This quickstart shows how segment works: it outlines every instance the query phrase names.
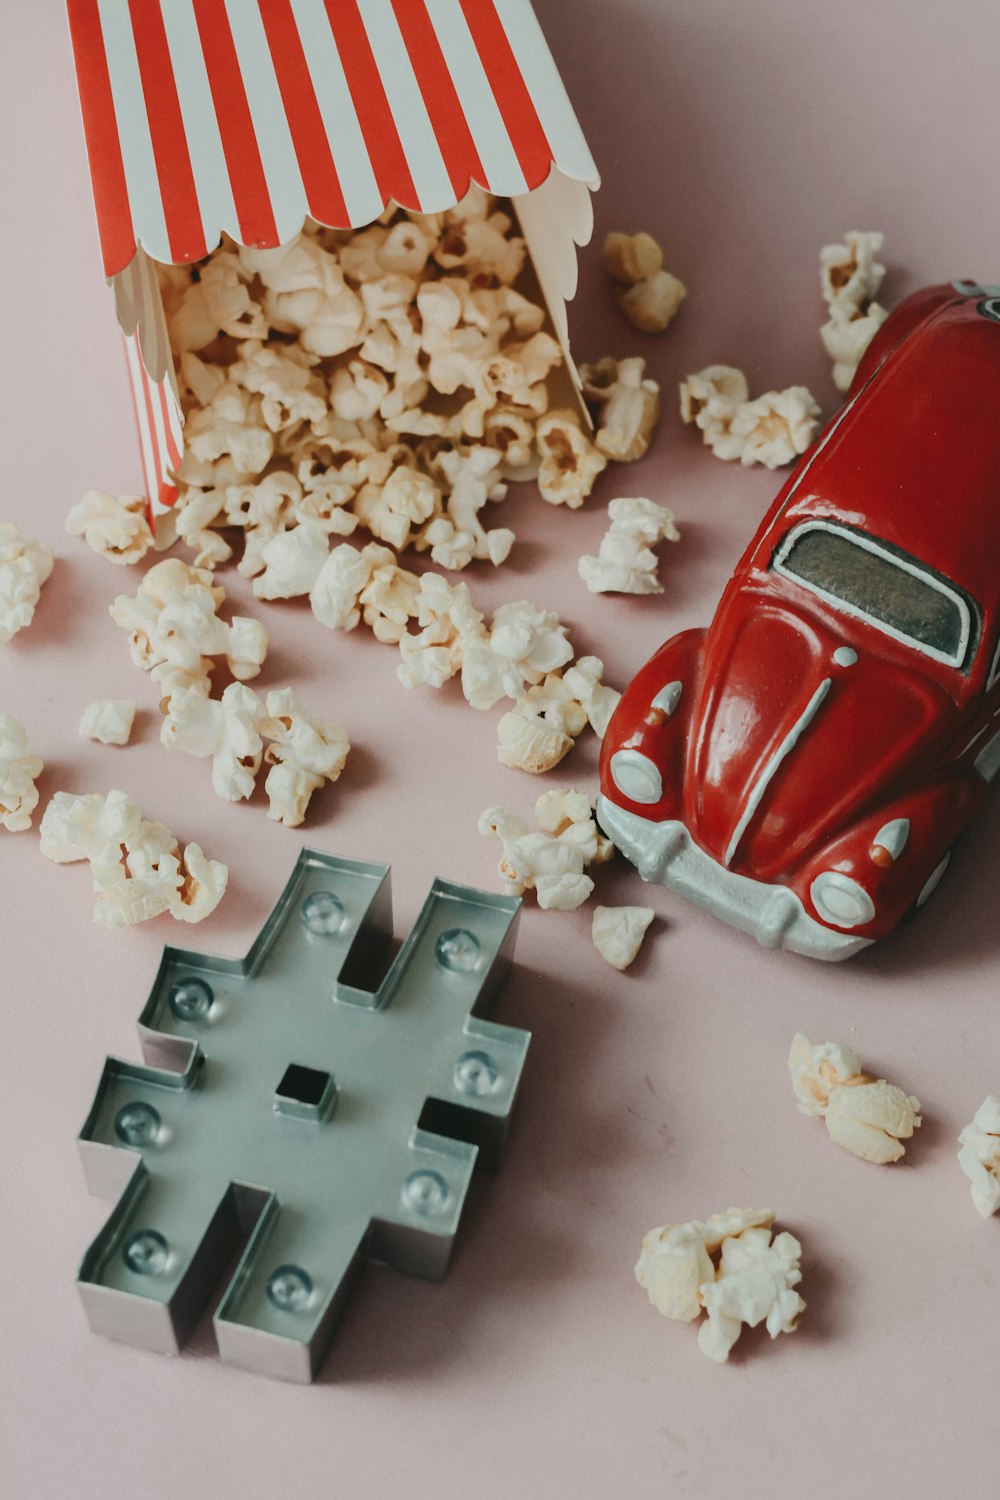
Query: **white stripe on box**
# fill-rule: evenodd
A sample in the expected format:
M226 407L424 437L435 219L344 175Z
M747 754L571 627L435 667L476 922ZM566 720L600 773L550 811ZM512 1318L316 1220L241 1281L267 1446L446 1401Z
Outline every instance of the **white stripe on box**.
M147 497L152 506L159 500L159 477L156 473L156 466L144 396L145 371L140 357L136 334L125 339L126 352L131 380L140 441L144 477L147 489Z
M167 446L166 426L162 409L158 384L152 380L146 371L146 377L160 467L157 489L157 495L161 484L173 484L170 475L170 457Z
M292 239L301 229L308 210L299 167L260 12L254 0L224 0L264 172L279 243Z
M206 243L206 252L217 246L221 230L240 241L240 227L201 41L191 0L170 0L160 6L177 91Z
M525 178L458 0L426 0L426 7L487 178L486 186L497 195L516 196L528 191Z
M495 6L550 147L555 165L566 175L596 187L599 182L599 174L539 23L529 0L494 0Z
M360 12L418 198L420 209L427 213L436 213L454 207L455 193L394 12L389 0L362 0Z
M371 223L382 212L383 202L331 28L322 0L290 0L351 225L361 227Z
M97 0L129 201L139 243L156 259L169 263L172 257L159 185L131 20L125 0Z

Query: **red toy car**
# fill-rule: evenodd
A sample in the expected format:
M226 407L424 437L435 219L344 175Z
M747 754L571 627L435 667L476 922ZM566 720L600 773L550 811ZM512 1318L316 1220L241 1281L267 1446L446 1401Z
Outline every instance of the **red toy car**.
M599 822L646 879L666 884L771 946L825 959L842 959L888 933L937 887L959 834L980 808L1000 762L1000 291L963 282L917 292L887 318L860 366L846 403L784 486L734 573L708 630L689 630L668 641L634 678L611 721L602 745Z

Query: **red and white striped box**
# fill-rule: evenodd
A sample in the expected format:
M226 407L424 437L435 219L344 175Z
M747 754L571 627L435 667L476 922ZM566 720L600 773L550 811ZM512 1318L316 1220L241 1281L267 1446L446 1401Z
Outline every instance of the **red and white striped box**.
M454 208L474 183L512 202L571 373L566 308L577 285L576 251L593 233L591 193L599 184L597 170L529 0L67 0L104 267L125 339L152 518L165 514L177 497L173 476L183 454L183 423L155 263L198 262L217 246L223 232L245 246L274 247L296 236L307 217L334 228L361 228L376 219L389 203L429 214Z

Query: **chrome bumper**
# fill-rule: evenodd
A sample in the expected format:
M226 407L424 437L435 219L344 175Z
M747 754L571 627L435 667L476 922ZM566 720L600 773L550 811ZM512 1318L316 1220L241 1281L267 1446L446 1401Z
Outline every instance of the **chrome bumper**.
M668 887L734 926L753 935L763 947L785 949L809 957L835 962L849 957L871 943L871 939L831 930L808 915L796 893L784 886L764 884L728 870L700 849L680 821L652 822L617 806L604 796L598 796L596 811L601 828L638 870L644 880Z

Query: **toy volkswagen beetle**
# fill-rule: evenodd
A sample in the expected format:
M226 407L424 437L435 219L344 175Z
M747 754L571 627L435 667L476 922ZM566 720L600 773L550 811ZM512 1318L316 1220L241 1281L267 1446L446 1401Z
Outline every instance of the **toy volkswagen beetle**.
M778 496L732 576L708 630L689 630L669 640L634 678L612 719L602 745L599 822L646 879L666 884L770 946L828 960L844 959L887 933L931 895L947 865L953 843L981 806L1000 763L1000 290L962 282L917 292L887 318L859 367L847 401Z

